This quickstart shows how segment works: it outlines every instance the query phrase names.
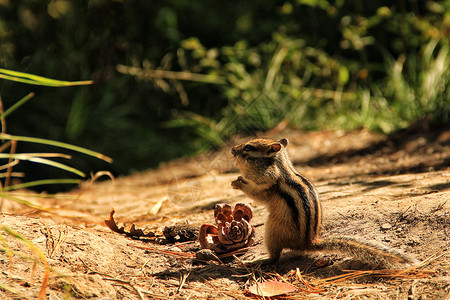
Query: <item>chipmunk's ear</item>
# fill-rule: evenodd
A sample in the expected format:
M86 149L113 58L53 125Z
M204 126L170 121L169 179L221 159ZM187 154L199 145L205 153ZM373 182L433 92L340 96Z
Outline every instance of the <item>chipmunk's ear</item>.
M275 154L281 150L283 145L285 147L286 147L288 143L288 140L285 138L284 138L277 141L276 141L271 144L270 145L268 151L265 153L271 154Z
M279 139L281 140L277 141L285 147L287 147L287 146L289 142L287 138L282 138L284 139Z
M268 149L267 153L276 153L280 151L282 146L281 145L279 142L274 142L274 143L270 145L269 150Z

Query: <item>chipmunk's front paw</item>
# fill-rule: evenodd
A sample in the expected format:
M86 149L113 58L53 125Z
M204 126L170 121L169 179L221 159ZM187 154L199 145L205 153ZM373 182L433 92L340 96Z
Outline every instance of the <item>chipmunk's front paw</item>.
M247 180L246 182L240 175L236 180L232 181L232 183L231 184L234 189L242 189L243 186L247 184Z

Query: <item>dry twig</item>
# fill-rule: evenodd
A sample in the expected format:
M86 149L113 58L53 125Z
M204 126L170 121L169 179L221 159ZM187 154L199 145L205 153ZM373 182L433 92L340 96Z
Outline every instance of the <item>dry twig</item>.
M64 231L58 230L58 236L56 241L50 229L47 224L44 224L46 228L46 230L41 230L41 231L44 235L46 238L46 244L48 252L48 257L51 258L65 241L66 240L68 235L68 231L65 227Z

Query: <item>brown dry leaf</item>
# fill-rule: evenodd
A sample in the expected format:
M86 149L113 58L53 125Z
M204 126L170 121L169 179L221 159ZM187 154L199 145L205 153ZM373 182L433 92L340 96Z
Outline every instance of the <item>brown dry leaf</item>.
M124 227L123 226L119 229L115 221L113 216L115 212L114 208L113 208L110 213L109 219L107 219L105 220L105 224L113 231L119 233L125 233Z
M113 216L116 210L112 209L110 213L109 219L105 219L105 224L113 231L118 233L125 234L128 236L133 237L145 237L150 238L155 236L154 232L149 231L151 232L146 233L141 229L136 229L136 228L135 224L132 224L129 231L125 230L124 226L123 226L119 228L116 223Z
M250 287L249 288L249 292L253 294L258 296L269 297L281 295L290 293L296 291L297 289L295 286L284 282L272 280L273 281L268 281L260 283L257 283Z
M125 232L128 236L137 237L155 237L155 236L154 232L149 231L151 232L146 233L141 229L136 229L135 224L133 223L130 228L130 232Z

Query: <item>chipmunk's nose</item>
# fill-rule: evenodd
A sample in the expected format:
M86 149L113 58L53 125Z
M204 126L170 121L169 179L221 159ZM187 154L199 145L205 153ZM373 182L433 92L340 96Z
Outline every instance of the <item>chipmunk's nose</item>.
M231 152L233 156L236 156L237 152L236 148L234 147L232 147Z

